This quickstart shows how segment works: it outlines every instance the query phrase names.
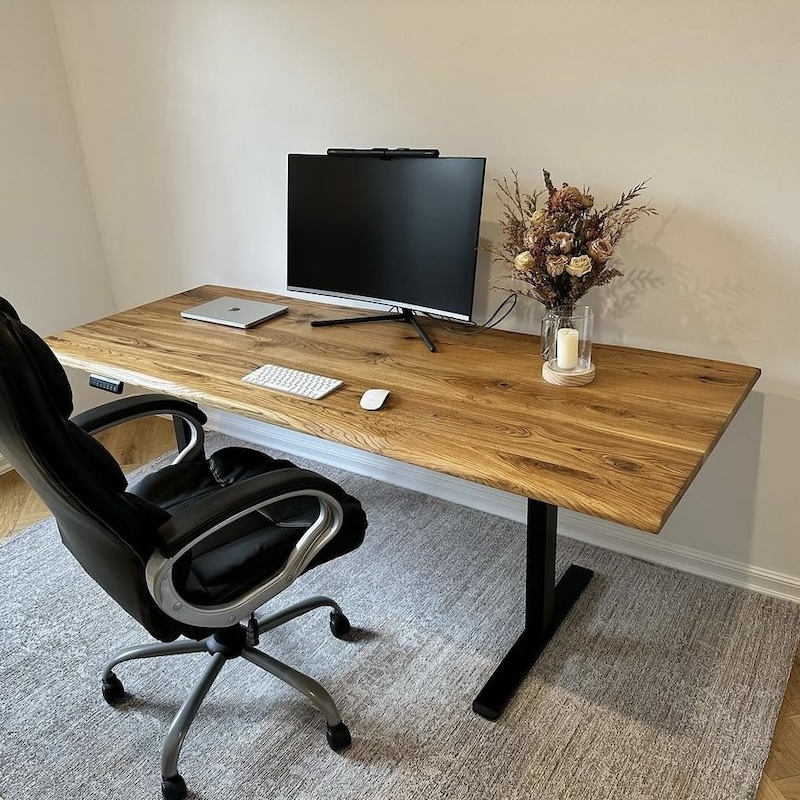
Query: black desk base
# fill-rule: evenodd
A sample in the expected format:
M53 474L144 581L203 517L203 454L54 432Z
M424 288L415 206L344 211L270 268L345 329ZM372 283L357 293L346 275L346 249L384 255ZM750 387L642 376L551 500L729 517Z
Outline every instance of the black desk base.
M473 711L490 720L497 719L523 679L544 649L594 574L591 570L575 565L569 567L556 585L555 580L555 562L557 507L529 499L527 513L527 536L525 602L525 626L524 630L473 702Z

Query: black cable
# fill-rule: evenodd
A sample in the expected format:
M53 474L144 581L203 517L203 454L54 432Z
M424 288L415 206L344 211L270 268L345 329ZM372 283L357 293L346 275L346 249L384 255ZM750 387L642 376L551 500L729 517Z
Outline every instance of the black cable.
M513 310L517 301L518 295L512 292L504 298L504 299L495 310L483 324L472 322L465 323L467 330L462 327L454 327L445 323L444 318L436 316L427 312L422 312L426 318L430 319L438 324L450 332L459 335L477 335L477 334L494 327L504 320ZM510 307L498 319L494 319L505 305L511 301Z
M487 329L491 329L501 322L512 312L516 305L518 296L515 292L508 294L495 311L481 327ZM511 300L511 305L499 319L494 322L491 322L494 318L508 301Z

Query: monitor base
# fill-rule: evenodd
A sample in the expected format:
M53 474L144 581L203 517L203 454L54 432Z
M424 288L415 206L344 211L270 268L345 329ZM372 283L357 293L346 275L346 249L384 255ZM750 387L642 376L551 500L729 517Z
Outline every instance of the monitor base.
M435 345L419 323L414 312L406 308L402 308L400 312L386 314L328 320L314 320L310 322L312 326L322 326L342 324L374 322L385 321L404 321L411 324L425 343L430 352L436 352Z

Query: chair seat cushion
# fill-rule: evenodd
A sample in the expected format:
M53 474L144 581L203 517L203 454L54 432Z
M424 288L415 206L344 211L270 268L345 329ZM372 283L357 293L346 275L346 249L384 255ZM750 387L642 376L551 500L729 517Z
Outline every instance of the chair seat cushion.
M239 481L267 473L276 469L290 468L296 466L287 460L275 459L264 453L244 447L228 447L213 453L207 460L173 464L151 473L129 487L128 491L153 503L172 515L205 497Z
M202 605L214 605L228 602L254 588L280 571L294 546L318 514L318 501L312 497L284 501L261 512L253 512L227 525L181 558L172 573L176 587L187 600ZM196 502L240 481L278 469L293 468L294 464L248 448L230 447L217 451L206 461L171 465L147 476L129 488L130 492L174 514ZM344 521L340 532L311 562L309 569L356 548L363 542L366 520L360 503L342 490L339 499L344 511Z

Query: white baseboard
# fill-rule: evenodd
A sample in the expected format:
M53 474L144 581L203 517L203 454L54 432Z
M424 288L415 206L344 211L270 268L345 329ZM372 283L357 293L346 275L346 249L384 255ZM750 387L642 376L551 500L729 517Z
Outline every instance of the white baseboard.
M339 444L324 441L311 436L213 409L203 408L208 417L208 427L234 437L335 466L513 520L523 522L526 517L526 501L522 497ZM764 569L666 541L654 535L640 532L609 522L567 510L559 510L559 533L573 539L647 561L791 601L800 602L800 578Z
M0 476L6 472L11 470L12 468L10 464L4 456L0 454Z

